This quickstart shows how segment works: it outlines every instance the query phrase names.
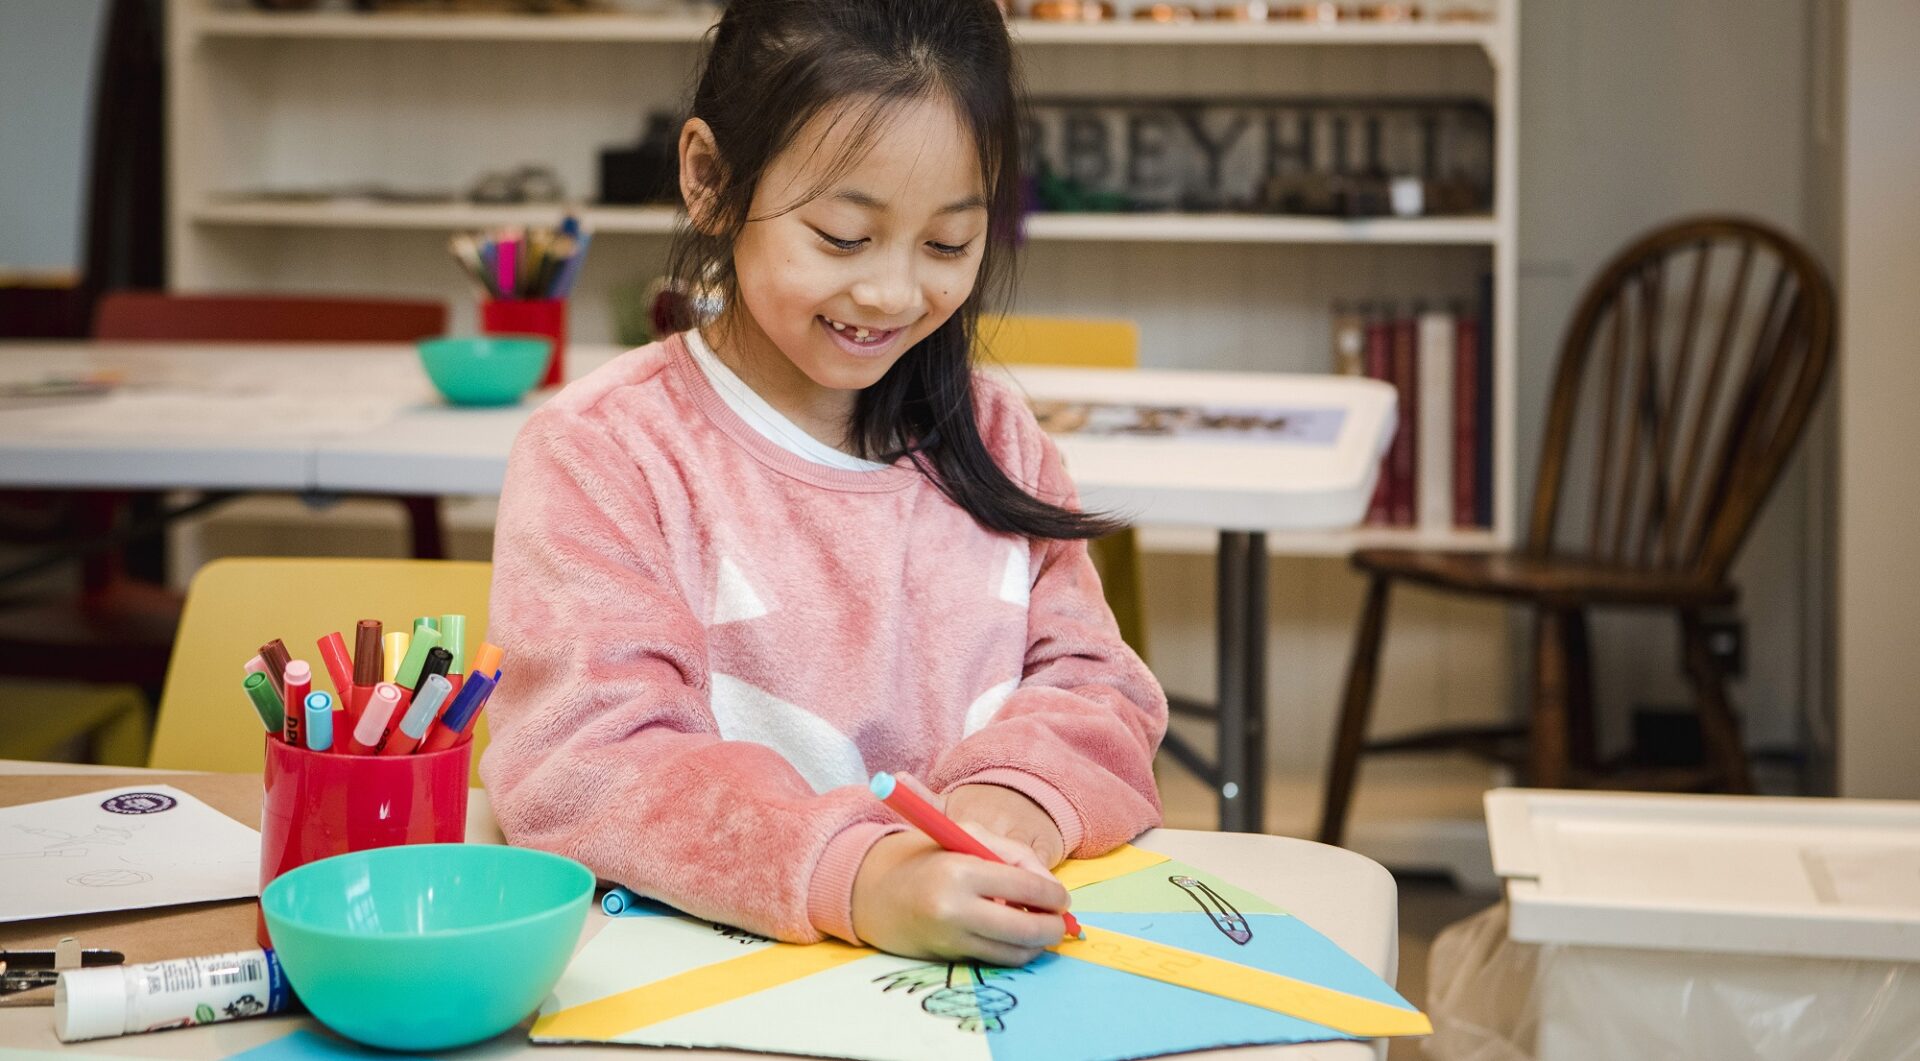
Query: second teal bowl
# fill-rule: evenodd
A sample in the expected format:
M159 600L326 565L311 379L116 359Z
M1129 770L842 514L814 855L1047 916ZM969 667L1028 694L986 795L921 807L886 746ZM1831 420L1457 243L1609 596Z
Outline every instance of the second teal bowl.
M271 882L261 894L262 909L276 952L294 991L318 1020L344 1036L373 1046L408 1051L448 1049L484 1040L511 1028L538 1007L558 981L572 955L591 902L595 875L572 859L530 849L480 844L399 845L335 856L291 870Z
M489 406L509 405L518 402L544 375L552 355L552 341L538 336L491 335L487 336L454 336L420 340L416 345L428 378L447 400L456 405Z

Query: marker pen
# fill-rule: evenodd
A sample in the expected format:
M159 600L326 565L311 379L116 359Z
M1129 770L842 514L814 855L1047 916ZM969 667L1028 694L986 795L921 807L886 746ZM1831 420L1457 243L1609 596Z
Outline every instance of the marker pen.
M406 632L393 632L384 636L384 662L381 680L395 683L401 662L409 650L411 637Z
M333 632L318 640L316 644L324 665L333 684L335 696L342 701L349 697L353 683L353 665L341 634Z
M391 683L383 682L375 686L364 711L352 732L346 750L348 755L374 755L381 745L388 725L401 705L401 690Z
M253 673L268 674L268 669L266 663L257 653L255 656L249 659L243 667L244 673Z
M420 691L406 711L399 724L381 747L380 754L389 756L410 754L421 742L451 693L451 684L445 676L435 674L423 679Z
M284 714L279 695L275 690L270 676L264 673L249 673L244 677L243 686L267 731L279 736L284 730Z
M451 663L451 653L443 647L438 646L429 650L421 670L420 678L413 686L416 697L428 677L436 674L446 676Z
M353 660L353 689L346 711L346 722L349 732L358 723L374 687L381 681L383 665L381 624L379 620L359 620L356 629L356 639Z
M463 744L469 742L477 728L477 720L503 679L503 671L496 670L477 701L473 706L468 717L461 726L458 742Z
M412 634L417 637L423 628L439 629L438 622L434 617L428 616L417 617L413 622L412 627Z
M315 752L324 752L332 750L335 698L324 691L312 691L304 700L306 748Z
M303 745L302 733L305 722L304 706L311 691L311 672L309 663L302 660L290 660L286 666L284 674L283 696L284 718L283 739L288 744L297 748Z
M411 690L417 688L429 652L439 644L439 632L431 628L423 628L413 637L391 681L405 689Z
M459 742L494 685L493 679L476 671L469 675L459 695L444 711L417 752L434 752L455 746Z
M284 674L287 663L290 662L290 655L283 642L278 637L261 646L259 654L268 667L268 672L274 683L275 690L284 697Z
M441 647L447 649L452 658L446 673L452 685L452 693L457 694L460 690L467 665L465 645L466 617L460 614L445 614L440 617Z
M504 655L503 650L494 644L484 641L475 656L471 670L490 676L499 669Z

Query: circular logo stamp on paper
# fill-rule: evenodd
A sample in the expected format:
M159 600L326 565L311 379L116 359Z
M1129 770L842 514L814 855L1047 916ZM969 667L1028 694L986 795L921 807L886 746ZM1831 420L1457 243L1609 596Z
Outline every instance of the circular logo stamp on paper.
M154 792L129 792L117 795L106 800L101 805L104 810L118 814L139 815L162 812L177 806L177 800L170 796Z

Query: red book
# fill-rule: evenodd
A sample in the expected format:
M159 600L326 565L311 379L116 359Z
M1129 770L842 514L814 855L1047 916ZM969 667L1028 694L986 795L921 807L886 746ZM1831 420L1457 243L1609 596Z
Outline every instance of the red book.
M1462 315L1456 327L1454 465L1452 510L1454 526L1465 528L1477 527L1477 491L1482 488L1475 480L1479 464L1476 451L1478 435L1479 388L1486 384L1479 377L1479 359L1478 355L1480 322L1474 317Z
M1391 352L1392 328L1390 319L1374 317L1368 320L1365 330L1366 337L1363 364L1364 373L1369 378L1391 382ZM1389 522L1393 448L1382 459L1374 492L1364 522L1370 526L1384 526ZM1398 433L1400 429L1397 425L1394 446L1399 444Z
M1398 431L1388 457L1392 483L1389 495L1389 521L1391 525L1409 527L1415 525L1417 508L1418 424L1417 360L1418 340L1417 316L1409 315L1393 319L1391 339L1392 382L1399 392Z

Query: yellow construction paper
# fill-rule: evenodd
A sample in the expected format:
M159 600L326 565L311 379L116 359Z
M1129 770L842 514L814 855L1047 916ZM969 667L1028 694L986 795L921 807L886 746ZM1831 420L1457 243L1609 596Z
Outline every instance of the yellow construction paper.
M1293 1016L1350 1035L1371 1037L1431 1034L1431 1024L1423 1014L1214 957L1086 925L1084 940L1066 940L1052 949L1063 956Z
M729 960L691 970L600 999L538 1017L531 1031L535 1037L607 1041L634 1030L769 989L819 972L879 954L875 950L832 940L808 945L775 944Z
M1168 856L1141 849L1128 844L1098 858L1069 860L1055 868L1054 875L1069 891L1098 883L1169 861Z

